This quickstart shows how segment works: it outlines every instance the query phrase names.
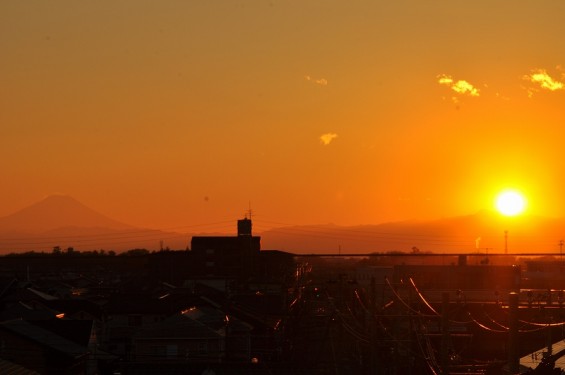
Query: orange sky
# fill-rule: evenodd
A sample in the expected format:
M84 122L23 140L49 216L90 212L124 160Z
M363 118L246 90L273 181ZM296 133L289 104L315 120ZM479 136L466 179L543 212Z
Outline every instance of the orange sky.
M565 166L565 22L564 1L497 0L424 2L419 0L219 1L167 1L129 0L102 2L3 0L0 5L0 153L2 180L0 187L0 216L4 216L54 193L68 194L105 215L133 225L165 229L228 221L227 229L252 205L257 222L265 228L273 223L304 224L312 223L367 224L394 220L435 218L472 213L492 206L495 193L506 187L516 188L527 194L529 213L563 217Z

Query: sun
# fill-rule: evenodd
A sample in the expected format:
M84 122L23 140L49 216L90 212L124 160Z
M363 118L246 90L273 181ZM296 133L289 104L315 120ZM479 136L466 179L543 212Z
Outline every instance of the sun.
M526 201L523 195L517 191L511 190L507 190L500 193L496 198L495 204L498 211L502 214L506 216L515 216L521 214L524 210L526 205Z

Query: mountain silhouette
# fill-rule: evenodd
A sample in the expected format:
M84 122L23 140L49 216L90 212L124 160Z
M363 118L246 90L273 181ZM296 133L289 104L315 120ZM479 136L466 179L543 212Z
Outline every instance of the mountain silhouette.
M104 228L118 230L131 229L132 227L109 218L91 209L69 196L63 195L51 195L41 201L3 218L0 218L0 232L31 233L39 233L69 227L96 228Z
M156 250L166 247L173 249L185 249L190 241L190 236L186 234L134 227L109 218L91 209L70 196L60 195L52 195L32 205L5 217L0 218L0 253L15 253L29 251L50 251L56 246L63 248L71 247L78 251L107 250L122 251L139 248L150 250Z
M481 211L471 215L451 217L427 221L411 220L370 225L347 226L327 225L308 225L273 228L262 233L262 247L298 253L311 253L344 254L381 252L411 252L415 251L441 253L519 253L560 252L560 239L565 239L565 220L523 215L515 217L504 217L495 212Z

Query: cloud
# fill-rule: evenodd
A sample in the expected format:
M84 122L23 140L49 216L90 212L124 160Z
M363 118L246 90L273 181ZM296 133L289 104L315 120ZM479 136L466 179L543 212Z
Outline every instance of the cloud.
M307 75L304 76L305 80L306 80L319 85L326 86L328 85L328 80L324 78L317 79L313 79L311 76Z
M445 75L442 75L438 76L438 83L441 84L447 85L451 86L453 82L453 79L450 77Z
M546 89L552 91L556 91L565 89L565 84L552 78L544 69L539 69L532 71L531 75L525 75L523 78L535 84L539 85L542 89Z
M439 84L448 86L454 91L459 94L472 96L479 97L479 90L472 85L468 82L464 80L458 80L456 81L450 76L444 74L439 76L438 77L438 82Z
M334 139L338 137L339 136L335 133L328 133L321 135L320 138L321 143L326 146L330 144Z

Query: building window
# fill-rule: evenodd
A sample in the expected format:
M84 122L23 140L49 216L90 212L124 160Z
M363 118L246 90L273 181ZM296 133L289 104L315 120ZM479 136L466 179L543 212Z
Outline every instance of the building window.
M209 267L213 267L215 266L215 262L209 261L207 263L206 261L206 266Z
M213 255L215 252L215 250L213 249L206 249L206 254L211 255Z

